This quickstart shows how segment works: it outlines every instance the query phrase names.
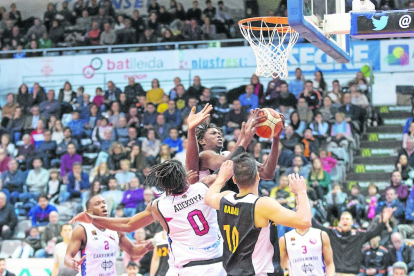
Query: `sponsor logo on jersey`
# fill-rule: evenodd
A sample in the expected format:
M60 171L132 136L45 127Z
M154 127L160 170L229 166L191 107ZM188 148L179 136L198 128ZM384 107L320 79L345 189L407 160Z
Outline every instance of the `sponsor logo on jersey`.
M188 198L187 197L187 195L185 194L181 197L184 199Z
M102 268L106 271L108 269L112 268L113 264L113 263L114 262L105 260L101 265Z
M308 241L312 244L316 244L316 242L317 242L315 238L312 238Z
M93 236L96 236L97 234L96 230L93 230L91 231Z
M291 241L295 241L295 237L291 237Z
M307 274L310 273L312 273L313 269L314 271L314 266L311 264L306 264L306 263L302 265L301 270Z
M238 216L239 214L239 208L231 206L225 205L224 206L224 213L225 213Z

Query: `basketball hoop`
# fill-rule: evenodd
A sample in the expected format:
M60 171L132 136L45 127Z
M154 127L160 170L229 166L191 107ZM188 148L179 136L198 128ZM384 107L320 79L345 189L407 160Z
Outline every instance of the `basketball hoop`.
M252 48L255 54L257 64L256 75L260 76L285 79L288 77L288 71L287 62L291 51L298 39L299 33L289 26L287 17L257 17L253 18L244 19L238 22L241 32Z

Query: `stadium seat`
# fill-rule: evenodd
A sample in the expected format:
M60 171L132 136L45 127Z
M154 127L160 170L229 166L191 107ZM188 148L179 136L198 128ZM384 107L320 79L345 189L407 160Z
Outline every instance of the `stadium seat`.
M18 222L17 226L15 231L14 238L22 239L25 238L25 231L31 227L31 221L29 220L22 220Z
M22 244L20 240L6 240L4 241L3 242L1 248L0 256L4 258L10 258L15 250Z

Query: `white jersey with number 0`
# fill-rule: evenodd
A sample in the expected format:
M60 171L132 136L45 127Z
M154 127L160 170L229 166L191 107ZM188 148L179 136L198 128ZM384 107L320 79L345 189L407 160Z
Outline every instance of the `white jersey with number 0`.
M117 276L116 269L116 262L119 246L119 237L117 232L107 229L106 228L103 232L92 224L84 223L77 227L84 227L86 235L86 246L81 252L82 257L86 255L85 259L81 266L81 270L78 274L78 276Z
M299 234L295 229L285 234L285 240L287 252L289 260L289 267L290 275L295 276L321 276L325 275L325 265L323 259L323 247L321 230L313 228L311 228L303 235Z
M168 226L169 258L169 262L170 268L174 267L178 269L192 261L196 261L209 260L222 257L223 248L221 235L220 234L217 219L217 212L213 209L204 203L204 196L209 188L204 184L200 182L189 186L187 190L183 193L178 195L163 195L158 202L158 208Z

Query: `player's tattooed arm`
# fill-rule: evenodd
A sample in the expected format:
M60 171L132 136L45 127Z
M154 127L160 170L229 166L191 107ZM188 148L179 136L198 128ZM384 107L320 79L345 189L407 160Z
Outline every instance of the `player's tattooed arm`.
M323 231L322 230L321 236L322 234L323 250L323 257L326 267L326 276L334 276L335 274L335 267L333 259L333 253L330 242L330 239L327 233Z
M286 246L285 242L285 238L283 235L279 240L280 258L280 264L283 269L285 269L287 268L288 258Z
M137 214L132 217L128 218L114 218L102 217L89 214L85 211L75 216L70 222L72 224L76 222L93 223L96 227L104 229L108 229L120 232L132 232L138 229L146 226L150 224L154 221L151 211L151 204L148 204L146 210Z
M227 191L220 193L220 191L228 180L233 176L233 162L229 160L223 163L220 169L220 171L215 181L209 188L204 198L204 203L217 210L220 208L220 200L229 193L232 191Z
M146 254L148 252L153 250L154 246L151 240L142 241L140 244L136 245L131 242L126 236L125 233L121 232L120 234L119 232L119 242L120 248L128 254L133 258L137 258L142 256Z
M80 266L83 262L86 257L86 255L80 259L75 258L78 253L82 248L82 244L86 244L86 237L84 228L81 225L74 230L70 241L68 245L64 260L64 264L69 268L73 269L79 272L79 268Z
M196 171L198 176L199 168L199 152L198 147L195 130L196 130L197 126L201 124L202 122L210 117L210 113L213 108L210 104L206 104L202 111L196 114L196 107L193 107L189 115L187 120L189 129L188 130L188 144L186 154L186 171ZM190 185L195 183L199 180L194 178L190 180Z

